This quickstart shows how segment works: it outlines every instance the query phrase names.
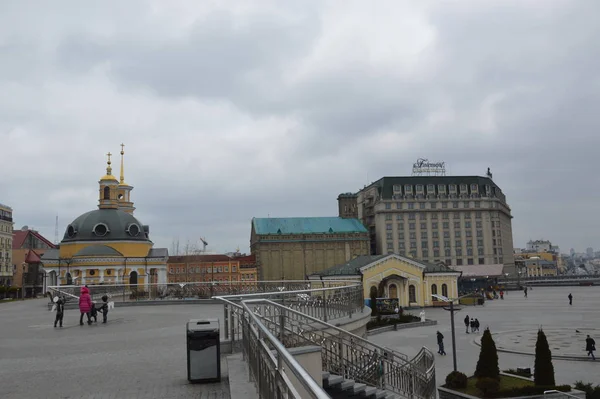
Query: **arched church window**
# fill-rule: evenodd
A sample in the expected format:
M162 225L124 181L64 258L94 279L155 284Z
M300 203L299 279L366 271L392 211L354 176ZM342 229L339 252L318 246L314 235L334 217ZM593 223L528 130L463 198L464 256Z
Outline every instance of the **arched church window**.
M409 302L412 303L416 303L416 289L414 285L410 285L409 288Z
M436 284L432 284L431 287L432 301L436 301L438 299L432 296L434 295L437 295L437 286Z
M119 200L123 200L124 197L123 194L119 194L118 197Z
M448 297L448 289L447 284L442 284L442 294L443 296Z
M389 293L389 298L398 298L398 293L397 286L394 284L390 284L388 289Z
M110 200L110 188L107 186L105 186L103 190L103 199L106 200Z

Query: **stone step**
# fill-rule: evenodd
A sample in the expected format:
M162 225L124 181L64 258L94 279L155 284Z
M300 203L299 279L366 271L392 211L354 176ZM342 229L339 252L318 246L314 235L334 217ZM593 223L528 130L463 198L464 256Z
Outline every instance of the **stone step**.
M374 399L377 391L377 389L376 387L366 386L364 390L361 393L361 397L366 398L372 398Z
M354 380L346 379L340 385L342 390L348 390L354 387L355 382Z
M354 395L358 395L365 391L367 387L367 385L363 383L355 383L352 388Z
M341 376L335 375L330 375L325 379L324 380L324 386L328 387L332 387L341 384L344 380L345 379Z

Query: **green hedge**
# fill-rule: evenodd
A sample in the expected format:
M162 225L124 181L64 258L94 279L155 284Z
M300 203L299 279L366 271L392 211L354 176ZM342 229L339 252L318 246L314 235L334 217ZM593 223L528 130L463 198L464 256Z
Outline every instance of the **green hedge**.
M586 399L600 399L600 385L593 386L590 382L586 384L581 381L577 381L575 384L575 388L582 391L586 393Z
M553 390L564 392L571 392L571 385L562 385L560 386L528 386L524 387L498 391L493 397L498 398L507 397L531 396L536 395L543 395L544 391Z
M398 324L402 324L407 323L416 322L420 321L420 318L410 314L404 314L396 318L383 318L379 317L375 320L372 320L367 323L367 330L369 330L382 327L391 326Z

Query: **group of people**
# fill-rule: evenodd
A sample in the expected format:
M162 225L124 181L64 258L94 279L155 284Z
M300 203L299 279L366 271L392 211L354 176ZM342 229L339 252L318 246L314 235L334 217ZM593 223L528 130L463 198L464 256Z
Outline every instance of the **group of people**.
M464 322L466 328L466 332L467 334L472 333L479 332L480 324L480 323L476 317L475 319L468 317L470 316L466 315ZM471 331L469 333L469 327Z
M98 312L102 313L103 317L102 323L107 324L107 316L109 311L108 296L103 294L102 299L102 304L100 307L96 307L96 303L92 301L87 285L81 288L79 300L80 317L79 324L84 326L84 315L87 316L87 324L91 326L93 317L95 323L97 322ZM63 325L64 314L65 308L66 298L64 297L56 297L54 301L55 303L53 310L57 311L54 323L55 329L58 324L61 328Z

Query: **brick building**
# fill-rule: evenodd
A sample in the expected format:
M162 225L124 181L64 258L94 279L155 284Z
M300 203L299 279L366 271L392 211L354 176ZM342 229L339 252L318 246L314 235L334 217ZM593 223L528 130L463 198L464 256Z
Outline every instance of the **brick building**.
M369 233L358 219L335 217L301 217L299 218L253 218L251 230L251 252L255 255L261 281L268 280L304 280L310 275L348 261L357 256L369 254Z
M249 281L256 281L257 277L257 273L255 259L253 255L247 256L243 255L237 256L231 256L220 254L207 254L203 255L194 255L170 256L167 263L168 275L167 281L170 283L187 282L226 282Z

